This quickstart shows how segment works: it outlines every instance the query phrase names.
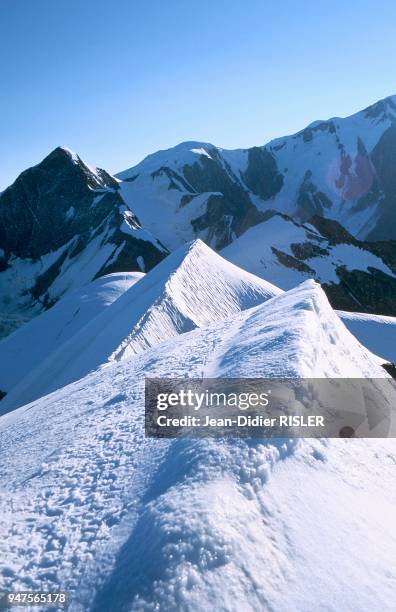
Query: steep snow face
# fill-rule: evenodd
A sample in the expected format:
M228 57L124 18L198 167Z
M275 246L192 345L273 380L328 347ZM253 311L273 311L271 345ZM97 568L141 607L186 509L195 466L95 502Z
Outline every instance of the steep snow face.
M1 403L2 410L21 405L39 397L85 375L90 371L110 361L123 359L180 334L225 318L235 313L249 308L281 293L280 289L238 268L215 253L202 242L198 240L176 251L144 277L140 282L129 289L117 300L39 364Z
M51 309L43 313L24 325L15 332L0 342L0 361L2 365L0 372L0 389L4 392L8 392L34 368L74 335L113 302L123 293L145 275L139 272L126 272L107 275L89 283L81 289L74 291L62 299Z
M396 548L393 526L396 497L394 484L395 445L393 440L153 440L144 437L144 376L194 376L207 375L250 376L386 376L377 359L352 336L332 310L319 286L309 281L298 288L205 329L196 330L93 373L54 394L0 418L0 569L3 589L50 591L59 586L72 592L72 610L189 610L199 612L210 609L255 611L261 609L302 612L322 608L334 612L345 610L394 610L394 559ZM366 577L375 576L375 589Z
M80 287L100 275L121 270L149 270L167 254L167 250L147 231L142 228L138 219L120 196L118 181L103 170L91 167L68 149L58 147L38 165L23 172L10 187L0 194L0 324L0 336L4 335L25 319L35 315L52 305L63 295Z
M371 315L363 313L356 313L339 311L338 314L349 331L356 336L357 339L371 351L380 356L387 361L396 363L396 318L377 315Z

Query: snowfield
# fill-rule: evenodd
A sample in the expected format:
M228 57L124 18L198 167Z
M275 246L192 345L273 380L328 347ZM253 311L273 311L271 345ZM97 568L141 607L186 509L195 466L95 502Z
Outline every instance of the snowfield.
M99 278L79 289L67 295L50 309L33 319L0 342L0 360L2 364L0 371L0 390L8 392L34 368L58 347L73 336L142 277L143 273L133 272L110 274Z
M239 611L389 611L394 610L396 579L396 534L394 528L396 446L393 440L240 440L152 440L144 437L144 376L315 377L386 377L379 358L359 343L333 311L319 285L310 281L241 312L235 311L205 327L186 332L122 360L110 363L72 384L0 418L0 568L4 589L71 590L71 611ZM115 304L149 278L149 274L120 298Z

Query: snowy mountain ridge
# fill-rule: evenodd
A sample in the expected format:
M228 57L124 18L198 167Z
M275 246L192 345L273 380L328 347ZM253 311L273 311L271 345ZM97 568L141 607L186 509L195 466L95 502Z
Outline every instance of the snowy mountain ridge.
M138 165L116 175L125 182L126 198L136 196L137 200L149 178L158 185L162 199L182 201L172 190L193 194L214 191L222 191L225 207L232 211L232 191L262 211L272 209L304 222L316 213L338 221L350 232L360 239L380 240L396 238L396 226L392 214L395 192L391 169L396 152L396 96L390 96L347 118L333 118L326 121L316 121L295 134L273 140L265 146L248 149L224 150L209 143L185 142L173 148L150 155ZM216 183L224 189L213 188ZM167 237L158 235L166 243ZM202 175L201 169L206 170L206 176ZM166 194L164 189L169 189L172 193ZM216 165L216 169L211 168L211 163Z
M0 406L1 412L20 406L84 376L92 370L115 360L121 360L198 327L204 327L216 321L228 318L236 313L250 308L282 293L277 287L233 265L214 252L199 239L190 244L184 245L170 255L150 272L128 288L114 301L63 341L46 342L48 351L42 352L38 364L29 352L20 371L18 367L21 345L35 337L35 342L40 343L40 337L48 338L47 326L51 311L42 315L7 338L0 342L0 359L8 360L9 365L0 376L0 388L7 393ZM52 317L56 323L55 327L62 328L64 312L70 317L70 307L61 300Z
M90 166L67 147L58 147L39 164L23 172L10 187L0 194L0 337L52 306L60 298L105 274L122 271L149 271L171 251L198 237L219 252L232 254L232 261L243 268L246 264L245 248L253 236L258 246L248 255L255 258L247 267L265 279L267 270L274 274L270 281L286 290L311 276L322 283L334 307L340 309L395 316L396 232L395 218L396 186L394 171L396 160L396 97L389 97L348 118L316 122L297 133L251 149L225 150L206 142L190 141L151 155L136 166L114 177L104 170ZM327 227L316 225L317 240L304 236L304 226L315 218L327 220ZM272 229L276 215L283 219L282 244ZM293 243L297 232L304 242Z
M210 143L189 141L151 155L136 166L119 174L121 195L134 209L144 225L172 251L180 244L197 236L237 264L285 289L292 287L307 278L314 278L322 283L334 308L395 316L396 232L396 186L393 169L396 163L396 97L389 97L348 118L315 122L296 134L275 140L264 146L231 151L219 148ZM306 226L312 225L314 219L316 237L307 234Z
M378 358L358 343L336 316L319 285L309 281L262 304L206 327L187 332L134 356L98 370L52 394L0 418L0 459L0 493L0 531L8 536L0 539L0 566L6 588L54 590L59 583L72 592L71 610L103 610L115 605L117 610L186 609L199 612L216 600L217 606L229 611L273 608L285 612L292 608L301 612L325 601L329 612L337 612L346 605L352 609L391 610L394 596L390 578L394 540L392 535L393 505L396 500L392 483L395 454L393 442L388 440L299 440L154 440L144 437L144 376L202 376L228 376L233 377L270 376L387 377ZM365 577L374 573L377 579L375 594ZM334 533L349 544L343 547L334 542ZM364 467L364 487L357 476ZM362 571L356 572L349 555ZM27 534L34 545L26 547ZM380 555L370 555L373 545Z

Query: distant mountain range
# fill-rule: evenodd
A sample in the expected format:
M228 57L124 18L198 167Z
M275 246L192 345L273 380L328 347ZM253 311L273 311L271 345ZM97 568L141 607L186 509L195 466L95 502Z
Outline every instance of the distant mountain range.
M348 118L317 121L295 135L277 139L262 147L227 151L208 143L188 142L149 156L138 165L113 177L104 170L91 167L76 154L62 147L56 149L38 165L25 171L0 196L0 313L1 335L5 335L33 316L52 306L60 297L80 288L93 279L112 272L150 270L172 251L192 239L199 238L237 265L284 289L289 289L308 277L320 281L333 306L346 310L392 315L396 312L396 97L389 97Z
M393 610L394 514L396 331L396 314L396 244L392 211L393 100L387 100L349 119L314 124L302 132L261 148L230 152L202 143L187 143L152 156L116 177L88 165L68 149L57 148L42 163L24 172L0 197L0 312L4 337L0 342L0 571L3 591L69 592L68 609L96 612L130 610L280 610ZM190 380L215 378L246 379L324 379L326 392L321 398L309 380L304 388L285 387L279 402L272 397L264 416L316 414L325 407L330 431L344 439L328 439L321 427L313 440L302 427L287 427L275 438L232 437L189 437L189 426L176 439L148 437L145 380L157 377ZM341 379L346 379L348 393L336 404ZM372 379L373 387L361 387L359 379ZM375 589L366 577L375 577Z

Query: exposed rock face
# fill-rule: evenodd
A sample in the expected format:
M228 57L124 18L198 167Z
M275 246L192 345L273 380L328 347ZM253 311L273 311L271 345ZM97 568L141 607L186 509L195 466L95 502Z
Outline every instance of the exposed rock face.
M245 183L252 193L258 196L265 201L275 196L281 189L283 185L283 176L278 169L276 160L273 154L269 152L263 147L254 147L248 150L248 165L246 169L242 174Z
M396 316L396 278L390 276L377 269L370 268L366 271L356 270L348 270L343 266L339 266L336 271L339 279L339 284L334 284L323 283L322 286L326 293L332 306L337 309L349 311L355 311L376 314Z
M325 214L325 210L331 208L331 201L326 194L318 190L316 186L310 181L312 174L309 169L305 174L303 181L300 187L297 199L296 209L297 217L303 222L308 220L314 215L321 215Z
M9 316L15 317L18 312L22 319L16 318L12 329L23 319L51 305L67 291L106 273L125 270L149 270L166 255L167 251L156 239L142 229L136 216L126 205L119 193L118 181L104 170L89 167L77 155L66 149L58 147L39 164L23 172L14 183L0 195L0 320L4 325L3 334L10 327Z
M144 224L169 248L175 248L187 240L199 237L212 247L218 250L222 249L250 227L266 219L266 211L258 208L255 202L256 195L263 199L268 199L278 192L282 185L282 176L278 171L274 156L261 148L249 149L246 169L234 167L233 160L228 158L227 153L207 143L187 142L167 151L163 151L150 156L135 168L118 175L122 179L121 192L125 200L137 206L137 214ZM180 223L183 218L183 232L177 240L171 227ZM158 217L165 208L169 221L159 228Z
M383 242L361 241L354 237L336 221L316 215L311 218L307 224L302 224L287 216L273 212L268 214L266 221L252 228L222 251L223 256L284 289L288 289L309 278L313 278L321 283L333 307L337 309L396 316L396 243L391 241Z
M0 242L7 258L11 253L18 257L36 259L47 252L57 250L77 233L82 234L102 222L111 209L111 201L118 187L116 180L102 170L91 171L82 161L66 150L60 147L55 150L38 165L23 172L9 188L1 195L0 218ZM95 190L101 190L107 198L100 207L91 207Z
M223 248L232 241L233 237L241 235L249 227L261 221L264 217L251 202L248 192L244 188L225 160L221 156L217 149L213 147L210 151L210 157L201 154L200 160L191 165L183 165L183 175L196 194L204 192L216 192L216 195L210 195L207 200L205 213L191 220L192 226L197 235L201 232L206 232L206 241L217 249Z

